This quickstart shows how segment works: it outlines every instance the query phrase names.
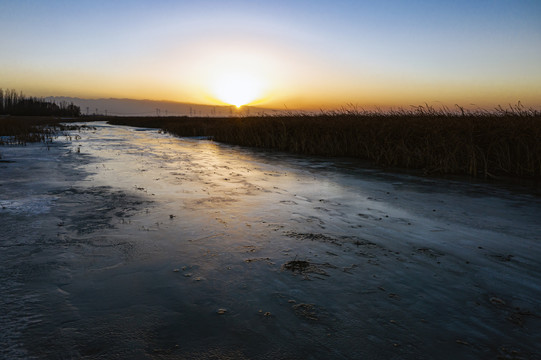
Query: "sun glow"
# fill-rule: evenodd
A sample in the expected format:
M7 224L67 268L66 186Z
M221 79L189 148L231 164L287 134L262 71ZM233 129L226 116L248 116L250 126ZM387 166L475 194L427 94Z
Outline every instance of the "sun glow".
M253 75L247 73L235 72L231 72L217 77L214 79L212 87L212 93L218 100L227 104L234 105L238 108L244 105L248 105L261 98L263 94L263 87L262 82Z

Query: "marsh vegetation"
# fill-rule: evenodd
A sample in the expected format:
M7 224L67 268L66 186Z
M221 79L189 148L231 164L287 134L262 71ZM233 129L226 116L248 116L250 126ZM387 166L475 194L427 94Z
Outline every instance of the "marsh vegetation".
M5 89L0 88L0 145L14 144L21 145L34 142L39 142L50 143L57 135L59 131L68 130L74 128L63 124L67 122L71 122L80 115L80 108L72 103L68 103L64 101L58 104L41 98L25 96L22 92L18 93L15 89Z
M5 116L0 118L0 145L25 145L28 143L42 142L47 144L53 142L55 138L63 134L67 131L85 129L87 125L78 125L68 124L74 119L64 119L52 117L38 116Z
M498 177L541 178L541 112L518 105L507 108L498 107L492 111L469 111L459 107L454 111L445 108L439 110L429 106L419 106L410 110L380 111L374 112L359 110L354 108L311 115L305 114L293 114L286 116L233 117L223 118L165 117L119 117L106 119L112 124L159 128L178 136L204 136L224 143L270 149L300 154L355 158L369 161L378 166L393 168L418 169L428 174L457 174L488 178Z
M454 110L421 106L406 110L402 109L385 112L381 111L366 111L353 108L314 114L294 114L275 116L185 117L84 117L86 121L105 120L112 124L156 128L180 137L203 137L224 143L308 155L355 158L367 161L378 167L397 169L417 170L430 175L465 175L484 178L524 178L537 180L541 178L541 112L525 108L519 103L507 108L498 107L492 111L469 111L459 107ZM2 116L0 120L0 144L24 144L30 142L51 142L58 132L68 128L65 123L81 119L40 116Z

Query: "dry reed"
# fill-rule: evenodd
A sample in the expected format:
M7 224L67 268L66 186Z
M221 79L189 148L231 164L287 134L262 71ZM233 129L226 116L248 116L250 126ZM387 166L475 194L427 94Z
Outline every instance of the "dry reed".
M39 142L50 143L57 136L59 131L68 130L74 128L63 124L69 120L52 117L38 116L0 116L0 145L25 145L26 143Z
M541 113L535 110L523 108L520 104L506 108L498 108L493 111L468 111L460 107L453 111L446 109L435 109L429 106L421 106L406 110L400 109L387 112L370 112L353 108L313 115L303 115L215 118L165 117L143 118L111 118L110 123L159 128L179 136L208 136L220 142L245 146L271 149L302 154L359 158L370 161L379 166L410 169L420 169L429 174L465 174L476 177L489 177L506 176L522 178L541 178Z

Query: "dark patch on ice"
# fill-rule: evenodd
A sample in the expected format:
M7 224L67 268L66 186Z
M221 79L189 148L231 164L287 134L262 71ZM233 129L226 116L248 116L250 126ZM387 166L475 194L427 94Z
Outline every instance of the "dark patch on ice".
M356 239L353 243L355 246L360 247L371 249L383 248L381 246L367 240L361 239Z
M373 215L361 213L358 214L358 216L365 219L379 221L383 219L381 217L377 217Z
M294 261L290 261L283 265L283 268L290 271L295 272L295 271L302 272L306 270L310 265L311 264L307 261L299 260L292 260Z
M88 234L101 229L105 229L116 228L112 220L115 218L123 219L131 216L141 209L143 205L149 205L151 202L140 197L128 194L122 191L114 190L111 187L103 186L98 187L82 188L71 188L52 192L50 193L58 197L57 203L58 207L58 215L63 228L74 231L78 234Z
M512 260L514 256L509 254L508 255L498 254L491 254L487 256L497 260L498 260L502 262L508 262L512 261Z
M308 260L298 260L296 259L289 261L282 265L282 269L303 275L304 279L310 279L309 275L314 275L330 276L323 268L330 268L334 269L337 267L333 265L328 263L319 264L307 261Z
M439 257L444 256L444 254L435 250L428 248L418 248L416 251L419 253L431 258L437 259Z
M314 321L318 321L319 319L318 312L318 308L313 304L309 304L302 303L298 304L292 305L292 308L295 314L299 317L305 319Z
M265 262L270 265L271 265L275 264L271 261L271 259L267 257L263 257L259 258L252 258L244 260L246 262L244 263L261 262L259 261Z
M517 310L512 312L507 318L507 320L516 325L523 328L527 320L535 318L540 319L541 319L541 316L538 315L528 310L523 310L519 308Z
M496 359L514 359L518 360L527 359L534 359L535 357L530 353L526 352L523 350L519 348L512 346L501 346L498 350L499 354Z
M308 240L322 242L331 243L342 247L342 243L336 238L322 234L318 233L304 233L290 232L286 232L285 235L289 237L301 240Z

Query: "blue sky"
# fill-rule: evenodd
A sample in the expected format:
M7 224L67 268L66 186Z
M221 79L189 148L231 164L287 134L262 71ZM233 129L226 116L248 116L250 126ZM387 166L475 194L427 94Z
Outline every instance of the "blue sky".
M209 103L223 102L216 94L241 92L240 84L254 93L253 103L304 108L337 107L350 103L366 106L403 106L411 103L474 104L485 107L519 101L535 107L541 103L541 1L211 1L8 1L0 2L0 49L0 88L15 88L36 96L124 97ZM242 79L236 84L222 84L226 80L233 83L235 78Z

